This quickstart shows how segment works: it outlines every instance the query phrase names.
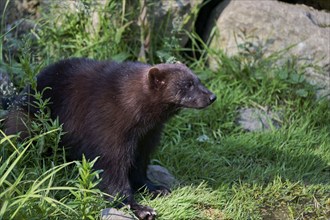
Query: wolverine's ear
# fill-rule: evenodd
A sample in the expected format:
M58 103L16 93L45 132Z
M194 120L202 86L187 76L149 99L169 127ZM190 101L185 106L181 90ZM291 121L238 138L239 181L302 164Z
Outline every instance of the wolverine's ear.
M148 73L148 77L149 83L152 89L153 88L159 88L165 85L165 74L160 71L157 67L153 67L149 69Z

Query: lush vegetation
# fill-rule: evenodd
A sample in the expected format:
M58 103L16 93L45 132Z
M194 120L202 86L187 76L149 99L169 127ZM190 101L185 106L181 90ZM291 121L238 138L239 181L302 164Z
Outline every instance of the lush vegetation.
M174 31L189 35L192 41L192 48L180 48L178 38L161 36L159 32L151 34L150 48L144 59L150 63L179 60L188 64L218 97L217 101L206 110L184 110L169 122L166 128L161 145L152 162L167 167L180 182L169 196L152 200L147 196L141 195L139 201L157 209L159 219L328 219L330 214L330 102L325 99L315 99L315 89L307 84L303 76L306 67L296 65L294 58L281 65L276 61L281 58L281 53L265 57L260 47L250 51L249 43L240 46L242 52L232 58L207 46L193 33L187 33L179 29ZM31 138L22 143L14 136L8 136L0 129L0 219L100 219L100 209L114 205L105 199L107 195L97 189L99 171L93 171L92 166L95 161L66 161L64 148L58 145L63 132L57 120L51 120L46 110L48 100L41 100L42 94L36 94L40 111L31 127ZM81 56L99 59L138 60L145 27L137 25L138 9L139 5L131 5L124 1L107 1L106 8L94 5L88 0L84 0L77 11L63 13L55 7L41 17L35 29L25 35L15 36L15 28L6 30L3 14L0 35L0 70L9 74L18 91L28 84L35 84L34 78L41 68L58 59L75 56ZM236 124L238 108L251 107L280 112L280 129L273 128L263 132L246 132ZM96 11L101 17L96 29L91 32L92 22L91 15ZM209 55L219 64L218 70L210 70L207 66ZM184 51L198 52L201 56L187 56Z

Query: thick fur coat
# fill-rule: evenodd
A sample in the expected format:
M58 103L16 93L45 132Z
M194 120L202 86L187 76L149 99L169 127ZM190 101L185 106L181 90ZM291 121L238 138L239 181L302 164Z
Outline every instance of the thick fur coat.
M208 106L216 99L215 95L205 88L195 74L183 64L160 64L153 66L136 62L127 62L121 63L80 58L74 58L61 61L45 68L37 77L37 90L41 91L48 87L52 89L44 90L43 99L50 99L51 118L58 117L66 133L62 139L62 144L67 147L70 159L81 159L83 153L89 159L99 158L94 168L103 170L102 176L101 189L113 195L119 194L125 197L125 201L140 219L154 219L156 214L152 208L138 204L133 197L134 192L140 189L146 189L155 195L170 193L169 189L155 185L147 179L146 170L149 163L150 155L159 143L164 123L183 107L192 108L203 108ZM19 100L21 111L14 107L6 120L7 134L22 131L24 126L21 121L31 117L38 110ZM21 115L31 115L25 118ZM34 99L30 96L28 100Z

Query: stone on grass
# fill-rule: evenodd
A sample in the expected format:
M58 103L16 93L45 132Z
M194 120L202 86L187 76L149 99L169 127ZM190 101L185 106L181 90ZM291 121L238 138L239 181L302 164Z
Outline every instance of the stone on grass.
M171 173L165 168L161 166L157 165L149 165L148 168L147 172L147 176L149 179L151 181L156 184L158 184L164 186L168 188L172 188L174 186L178 184L178 179L177 181Z
M101 211L101 219L104 220L132 220L137 219L135 218L129 214L117 209L113 208L106 208Z
M237 121L240 126L247 131L253 132L257 131L261 131L270 130L273 126L273 128L278 129L280 126L280 118L279 114L275 112L267 111L255 108L244 108L239 110L239 115Z

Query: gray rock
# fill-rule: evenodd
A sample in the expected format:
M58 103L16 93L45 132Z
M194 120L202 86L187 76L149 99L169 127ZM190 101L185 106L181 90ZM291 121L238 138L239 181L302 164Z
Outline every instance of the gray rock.
M169 171L165 168L161 166L157 165L149 165L148 168L147 172L147 176L149 179L150 180L155 183L166 187L170 189L171 188L177 184L178 184L178 180L175 179L173 175L171 175Z
M18 20L19 20L24 17L27 18L31 19L35 19L39 17L40 15L38 6L39 6L42 1L43 0L14 0L16 1L8 0L10 1L5 0L1 0L0 3L0 11L1 17L5 11L5 17L4 21L6 25L11 24Z
M246 130L252 132L257 131L261 131L270 130L272 126L274 128L279 128L280 126L280 117L278 113L263 110L255 108L244 108L239 110L239 115L237 121L237 123L241 126Z
M10 79L9 75L5 73L0 71L0 98L13 96L14 95L16 94L16 89L13 84L10 80Z
M101 211L101 219L104 220L134 220L137 219L133 217L133 216L126 213L120 210L113 208L106 208Z
M251 0L240 1L238 0L224 0L214 11L213 16L217 18L216 25L221 34L213 38L211 42L210 47L224 50L229 55L233 55L239 52L238 46L248 41L255 47L261 46L266 56L293 46L283 54L283 60L287 60L291 57L298 57L298 64L305 65L317 65L321 67L321 71L311 68L306 74L307 81L313 82L319 87L325 90L324 94L330 93L330 13L325 11L320 11L304 5L294 5L272 0L255 1ZM211 68L216 69L217 64L211 56L210 63Z
M161 0L157 1L151 0L147 0L148 9L147 10L149 23L152 25L152 29L155 33L164 34L163 36L170 37L174 35L178 36L176 32L184 29L188 31L192 31L195 17L193 15L193 10L198 8L197 7L204 1L200 0ZM180 45L183 46L187 43L188 39L187 35L180 35L179 37L181 38Z

